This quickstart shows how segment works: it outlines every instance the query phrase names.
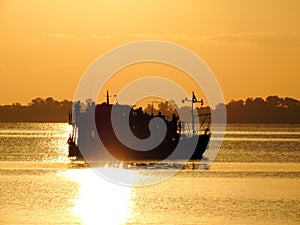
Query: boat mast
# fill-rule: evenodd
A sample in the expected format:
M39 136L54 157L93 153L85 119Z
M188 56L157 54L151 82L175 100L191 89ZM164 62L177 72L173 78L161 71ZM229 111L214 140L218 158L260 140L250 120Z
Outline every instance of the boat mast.
M192 135L194 136L195 135L194 122L194 106L193 108L194 103L194 99L192 99L192 112L191 110L192 116ZM194 91L193 93L193 98L194 96Z
M186 96L186 98L182 100L182 104L183 103L186 101L190 101L192 104L192 108L191 112L192 116L192 135L194 136L196 132L195 131L195 123L194 125L195 121L194 108L194 103L198 102L202 103L200 104L203 105L203 101L202 98L199 102L197 99L193 91L192 94L192 99L188 99Z
M108 106L109 104L109 97L110 97L108 93L108 89L106 95L106 102Z

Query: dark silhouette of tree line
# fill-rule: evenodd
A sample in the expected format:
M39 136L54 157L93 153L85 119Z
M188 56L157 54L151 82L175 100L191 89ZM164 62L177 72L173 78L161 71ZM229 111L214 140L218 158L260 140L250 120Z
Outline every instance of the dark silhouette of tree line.
M241 100L235 101L233 100L226 105L227 113L227 119L228 123L300 123L300 101L289 97L281 98L277 96L270 96L265 99L259 97L257 98L247 98L246 101Z
M45 99L39 97L34 99L26 106L24 106L19 103L13 103L12 105L8 105L0 106L0 122L68 122L68 110L71 110L73 105L72 101L65 100L61 101L54 100L51 96Z
M245 100L231 100L228 104L224 105L221 104L217 105L215 109L211 109L210 107L196 107L198 115L206 114L213 111L218 113L222 107L226 107L227 115L227 122L230 123L300 123L300 101L292 98L287 97L283 98L276 96L270 96L265 99L260 97L254 98L248 98L244 101ZM155 115L160 111L163 115L171 116L172 113L184 115L185 118L181 118L181 120L186 121L191 121L191 107L185 106L180 108L176 110L169 102L158 103L158 108L153 108L153 105L149 104L145 109L146 112L150 114L153 111Z
M213 111L218 112L221 107L226 107L227 113L227 122L230 123L300 123L300 101L289 97L282 98L277 96L270 96L265 99L259 97L255 98L248 98L245 100L233 100L225 105L220 104L214 109L207 107L196 108L198 114L204 114ZM0 122L68 122L68 111L72 109L73 105L73 102L68 100L59 101L55 100L51 97L45 98L47 99L37 98L33 99L26 107L18 103L14 103L11 105L0 106ZM171 117L173 113L178 115L178 111L186 118L179 118L183 121L191 121L191 107L185 106L178 109L175 109L170 102L166 101L167 102L159 102L156 107L153 104L149 104L143 111L148 113L156 115L160 112L164 115Z

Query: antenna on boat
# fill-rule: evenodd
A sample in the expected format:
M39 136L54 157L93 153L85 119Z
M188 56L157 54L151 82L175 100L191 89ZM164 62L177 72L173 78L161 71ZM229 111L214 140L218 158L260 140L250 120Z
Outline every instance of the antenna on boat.
M183 102L187 101L192 103L192 108L191 112L192 116L192 132L193 136L195 135L194 120L195 122L194 116L195 118L194 111L194 103L200 102L202 107L203 103L203 99L202 98L199 102L197 99L193 91L192 93L192 99L188 99L187 97L184 99L182 99L182 103L185 103Z
M110 103L109 98L112 97L112 96L109 96L109 94L108 89L105 96L106 98L106 104L109 105ZM114 95L113 98L114 96L117 106L118 104L118 102L117 95Z
M106 98L106 102L108 106L109 104L109 97L110 97L107 89Z

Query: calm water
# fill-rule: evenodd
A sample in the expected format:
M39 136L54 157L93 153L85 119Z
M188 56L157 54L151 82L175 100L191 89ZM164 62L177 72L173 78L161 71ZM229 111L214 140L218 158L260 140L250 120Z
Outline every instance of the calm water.
M207 171L189 170L183 170L167 181L147 187L131 188L120 186L109 182L99 177L90 169L77 166L70 163L67 158L67 147L66 143L70 128L67 124L28 124L6 123L0 125L0 224L144 224L300 224L300 125L228 125L225 141L215 161ZM114 168L102 168L111 172L130 177L140 174L141 170L126 170ZM148 169L145 173L153 173L152 169Z

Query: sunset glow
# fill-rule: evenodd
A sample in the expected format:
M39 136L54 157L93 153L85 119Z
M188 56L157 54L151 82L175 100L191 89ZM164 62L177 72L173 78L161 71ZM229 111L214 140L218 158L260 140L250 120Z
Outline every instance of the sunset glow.
M300 51L300 2L296 0L284 1L252 1L248 0L242 1L231 0L227 1L189 1L185 3L178 1L87 1L42 1L30 0L26 1L4 0L0 2L0 74L1 78L0 89L0 105L16 102L26 104L35 97L46 97L51 96L59 100L73 98L78 83L84 72L94 60L111 49L126 43L140 40L155 39L168 41L177 43L193 51L205 61L215 74L223 90L226 102L235 99L260 96L264 97L271 95L287 96L299 99L300 69L299 65ZM106 87L114 92L118 92L129 79L140 75L141 70L148 74L160 72L163 77L172 71L167 72L159 67L151 70L147 65L143 69L139 66L133 67L121 76L127 77L112 83ZM181 85L189 87L191 81L183 80ZM177 74L175 80L181 77Z

